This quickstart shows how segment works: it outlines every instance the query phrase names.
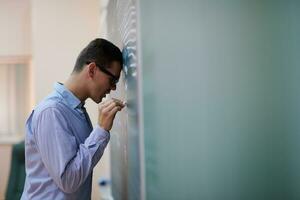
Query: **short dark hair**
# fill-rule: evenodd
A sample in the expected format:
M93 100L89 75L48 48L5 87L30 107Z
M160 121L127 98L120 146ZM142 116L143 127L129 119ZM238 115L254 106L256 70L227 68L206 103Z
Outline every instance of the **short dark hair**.
M73 71L74 72L80 72L83 68L84 65L90 63L90 62L94 62L96 63L98 67L103 67L108 68L112 61L118 61L122 68L123 64L122 53L119 48L109 41L101 38L97 38L93 40L82 50L77 58Z

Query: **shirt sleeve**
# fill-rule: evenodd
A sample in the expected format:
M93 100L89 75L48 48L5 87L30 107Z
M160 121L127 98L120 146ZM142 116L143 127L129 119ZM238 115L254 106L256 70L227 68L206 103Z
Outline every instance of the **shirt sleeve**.
M37 118L37 121L34 133L35 140L42 160L49 174L60 189L66 193L73 193L83 184L94 167L101 158L110 138L110 134L99 126L96 126L84 143L79 145L76 143L76 139L72 134L67 120L58 108L53 107L45 109Z

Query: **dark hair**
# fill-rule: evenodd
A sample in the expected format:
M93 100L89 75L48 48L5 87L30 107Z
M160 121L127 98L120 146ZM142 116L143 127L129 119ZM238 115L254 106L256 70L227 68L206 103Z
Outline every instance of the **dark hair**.
M112 61L118 61L122 68L123 64L122 54L119 48L112 43L104 39L100 38L97 38L92 41L82 50L77 58L73 71L74 72L80 72L83 68L84 65L89 63L91 62L95 62L99 68L100 67L108 68Z

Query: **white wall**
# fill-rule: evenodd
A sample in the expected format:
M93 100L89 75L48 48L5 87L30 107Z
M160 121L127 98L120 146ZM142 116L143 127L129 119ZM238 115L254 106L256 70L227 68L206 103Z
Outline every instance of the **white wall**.
M29 0L0 0L0 23L1 27L0 36L0 56L24 55L30 54L30 46L31 42L30 37L30 9Z
M31 67L32 71L30 75L32 91L32 106L36 104L50 92L52 91L54 82L59 81L64 82L71 72L76 58L80 51L88 42L97 37L101 34L100 25L100 17L99 0L93 0L86 1L82 0L66 0L62 1L56 0L51 1L41 0L0 0L0 57L7 59L12 56L31 56ZM0 169L0 199L4 198L10 160L10 145L0 145L1 158ZM100 195L97 183L100 176L109 177L109 153L108 148L98 165L95 167L94 172L92 199L100 199ZM87 109L90 114L91 120L95 124L97 120L97 105L88 100L87 105Z
M98 1L94 0L87 1L81 0L66 0L62 1L56 0L51 1L39 0L32 0L32 35L33 45L32 49L33 55L33 66L35 85L35 99L39 101L52 90L53 81L64 81L68 76L73 68L77 56L82 48L92 39L98 36L99 29L98 28L99 24Z
M30 19L30 7L29 0L0 0L0 25L1 29L0 34L0 62L5 61L9 61L10 62L17 59L27 57L31 54L31 42ZM4 144L1 141L0 146L0 153L1 157L0 164L0 199L4 199L8 177L11 157L11 144ZM0 92L5 92L1 90Z

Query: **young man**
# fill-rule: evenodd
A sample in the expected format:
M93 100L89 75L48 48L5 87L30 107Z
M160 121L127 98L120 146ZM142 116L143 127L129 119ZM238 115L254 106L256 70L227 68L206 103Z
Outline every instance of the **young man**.
M26 125L25 149L26 165L26 179L23 193L21 199L25 200L30 199L46 200L63 199L91 199L92 174L93 168L99 161L110 138L109 130L111 129L116 113L122 109L124 105L121 101L114 99L101 102L102 98L112 90L115 90L122 68L122 54L118 47L106 40L102 39L95 39L89 43L87 47L83 49L78 57L72 73L65 83L56 83L54 86L54 91L39 104L34 109L28 119ZM100 103L98 123L95 128L93 128L84 106L86 98L91 98L95 103Z

